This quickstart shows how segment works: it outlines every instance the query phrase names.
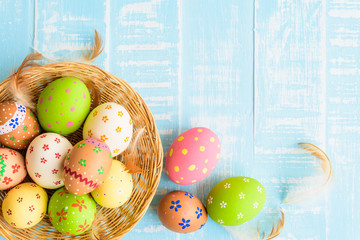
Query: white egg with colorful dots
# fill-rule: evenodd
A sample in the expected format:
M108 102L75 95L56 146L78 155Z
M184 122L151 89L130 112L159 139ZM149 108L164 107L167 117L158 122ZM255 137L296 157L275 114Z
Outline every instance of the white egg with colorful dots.
M100 140L108 145L114 157L118 155L124 151L128 146L131 140L133 132L133 123L131 118L129 114L124 107L118 104L113 102L109 102L98 106L91 112L85 122L83 130L83 139L92 138L98 139Z

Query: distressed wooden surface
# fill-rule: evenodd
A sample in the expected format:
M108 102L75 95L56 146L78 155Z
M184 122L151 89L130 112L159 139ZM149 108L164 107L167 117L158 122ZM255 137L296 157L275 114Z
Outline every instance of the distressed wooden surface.
M188 0L168 1L157 0L115 1L72 1L19 0L15 1L0 1L0 33L1 65L0 80L4 80L32 49L37 49L48 57L59 61L77 59L80 51L86 48L91 40L95 27L104 38L105 49L95 64L128 81L141 95L152 111L161 135L165 152L178 134L192 127L199 126L209 127L219 135L222 143L222 155L218 165L208 178L191 186L180 186L173 183L164 174L149 210L139 224L123 239L235 239L239 232L246 231L257 221L269 232L273 220L279 216L278 208L282 206L285 211L286 220L283 232L277 239L310 239L317 240L360 239L357 229L360 222L360 191L357 184L360 170L360 71L360 1L329 0L297 1L290 0L216 1L192 1ZM165 229L157 218L156 206L160 198L169 191L181 189L191 192L204 201L211 188L222 179L240 175L245 175L259 179L267 189L268 199L263 211L251 222L238 228L226 229L209 219L203 230L190 234L176 234ZM335 173L332 189L303 205L281 205L290 189L305 182L311 182L311 176L319 167L316 161L301 153L296 145L300 141L312 142L325 149L332 160Z

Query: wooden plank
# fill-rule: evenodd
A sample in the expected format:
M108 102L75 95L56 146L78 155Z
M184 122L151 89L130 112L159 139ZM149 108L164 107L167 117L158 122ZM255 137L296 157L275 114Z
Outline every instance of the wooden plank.
M111 31L107 37L111 40L109 47L110 56L109 61L110 71L114 74L126 80L143 97L153 114L160 132L163 144L165 149L169 147L173 138L177 136L177 132L173 130L178 128L178 90L177 83L179 62L178 61L179 52L178 47L179 42L178 15L177 1L166 2L157 0L148 1L140 0L134 1L110 1Z
M28 53L32 52L33 40L33 35L34 23L32 19L34 18L34 0L25 1L17 0L15 1L0 1L0 34L1 52L0 65L2 70L0 73L0 81L2 81L11 75L15 69L19 66Z
M33 46L50 58L61 60L74 60L92 39L95 27L104 37L106 48L95 64L125 79L141 94L153 112L163 140L165 151L180 132L195 126L206 126L217 132L222 140L222 157L216 169L207 179L191 186L179 186L173 183L164 174L154 200L144 218L124 239L235 239L223 228L209 219L203 230L187 235L175 234L165 229L157 219L156 206L161 196L172 190L179 189L190 191L204 201L207 194L218 181L231 176L244 175L254 177L263 182L267 190L268 198L265 208L252 223L260 219L263 226L269 226L272 220L278 216L276 210L290 188L307 181L318 166L315 161L299 153L296 142L307 141L317 144L326 150L334 165L335 179L332 191L329 195L321 196L305 206L284 206L286 213L286 223L283 233L276 239L357 239L357 224L360 220L359 195L357 180L360 164L357 158L360 153L359 139L360 131L359 112L359 54L359 20L360 4L356 1L331 0L299 1L255 0L255 15L252 1L229 1L223 2L139 0L92 2L68 1L64 2L38 0L20 1L0 1L1 66L0 81L9 76L13 68L17 67ZM253 20L255 20L255 39L253 39ZM255 74L254 91L253 96L253 69ZM246 229L248 224L233 231Z
M255 144L254 149L255 155L253 175L266 185L268 197L265 209L258 217L264 220L270 230L270 222L278 216L277 208L286 196L288 190L307 182L314 173L314 168L318 167L313 160L306 158L300 153L296 144L301 141L310 142L324 148L326 144L326 76L325 70L326 56L326 22L325 1L293 1L289 0L281 1L255 0L255 73L254 77L255 85L255 119L254 132ZM309 206L284 206L286 213L286 225L279 239L326 239L326 206L325 198L321 198Z
M111 31L107 37L111 39L109 47L109 71L124 79L143 97L153 114L160 133L165 152L178 134L179 122L178 86L177 82L179 69L179 26L178 3L174 1L144 0L127 0L125 1L111 1L109 14L111 19L110 26ZM160 197L166 193L169 185L166 174L164 174L158 190L149 210L134 229L123 238L126 239L156 239L160 238L167 239L174 239L174 234L163 227L157 217L156 207Z
M217 167L210 177L196 184L189 186L180 186L173 183L164 175L149 211L132 232L123 239L141 238L152 239L211 239L216 235L218 239L230 239L230 234L219 225L210 219L204 229L187 235L173 233L165 229L157 218L156 207L160 198L170 191L179 189L192 192L204 202L205 198L212 187L223 178L244 174L248 171L243 167L252 156L252 101L253 97L252 66L253 62L252 53L253 37L252 39L253 6L252 2L242 3L235 1L224 3L215 1L208 5L205 1L194 2L186 1L180 1L178 5L154 1L121 7L120 13L132 10L131 14L119 17L122 27L119 41L121 53L118 58L120 62L115 70L129 75L126 79L144 96L152 95L149 91L143 90L141 86L148 82L160 82L162 86L153 89L154 93L161 96L173 96L174 104L167 107L156 108L149 103L153 114L171 114L171 122L168 128L166 122L157 120L157 125L161 129L173 129L172 133L168 137L162 136L165 152L179 133L195 126L204 126L212 129L219 134L223 145L223 154ZM127 62L145 59L157 60L159 57L163 61L164 57L174 65L170 68L173 75L169 75L160 67L155 67L150 64L131 67ZM160 32L142 28L143 21L153 21L153 16L158 21L164 21L164 30ZM171 85L164 85L163 80L171 81ZM174 39L174 34L178 34L180 39ZM134 71L133 76L130 75L128 71ZM132 24L141 25L133 28ZM148 48L156 48L150 52ZM180 19L173 19L176 15ZM163 87L167 87L164 94ZM111 8L119 11L117 7ZM181 15L177 15L180 10Z
M182 35L181 78L179 79L181 86L181 123L180 128L181 132L193 127L200 126L208 127L218 134L222 145L221 156L217 166L208 178L196 184L180 188L194 192L204 203L207 195L215 184L224 179L234 176L248 175L253 157L253 18L253 6L252 2L236 1L219 2L214 1L210 4L205 1L194 2L184 1L181 7ZM221 226L209 220L204 236L211 237L218 231L225 232Z
M360 106L359 102L360 96L360 62L359 58L360 54L360 1L349 1L333 0L326 3L326 10L327 14L326 25L327 37L326 44L327 48L326 75L327 81L326 85L327 93L327 149L329 154L332 158L334 164L335 178L330 196L327 200L328 210L326 211L327 231L327 239L359 239L358 224L360 221L360 212L359 201L360 195L359 184L360 161L359 163L360 149Z
M35 28L34 45L35 49L39 51L49 58L58 61L83 61L80 57L82 51L87 49L93 39L95 28L104 38L106 35L108 22L109 20L106 16L106 12L107 2L96 1L91 3L91 9L88 1L74 1L36 0L35 9ZM102 68L107 69L108 52L106 48L105 51L100 55L96 61L96 65Z

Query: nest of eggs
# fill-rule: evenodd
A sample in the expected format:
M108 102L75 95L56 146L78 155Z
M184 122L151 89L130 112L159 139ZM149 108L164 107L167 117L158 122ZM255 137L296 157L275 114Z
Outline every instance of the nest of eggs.
M41 55L32 54L26 58L18 71L0 84L0 102L17 100L11 89L15 87L26 94L29 107L35 106L42 91L49 83L61 77L70 76L81 79L89 89L91 96L91 110L102 103L113 102L121 104L128 112L133 122L134 132L141 130L142 134L138 138L134 147L130 147L115 158L125 163L130 162L140 168L139 173L133 174L134 189L128 202L117 208L104 208L97 204L97 214L91 229L80 235L74 237L66 236L60 233L53 227L47 213L40 223L33 227L26 229L14 228L6 222L1 213L0 219L0 234L7 239L119 239L132 229L145 213L154 195L160 180L163 160L163 151L159 134L152 114L140 95L132 89L127 82L95 66L83 63L65 62L43 65L33 64L33 60L37 60ZM65 137L74 145L83 139L82 128ZM0 191L0 198L2 203L8 191ZM49 198L56 190L46 190ZM27 176L24 182L32 182L31 178ZM25 157L26 150L21 151ZM13 81L17 81L14 86Z

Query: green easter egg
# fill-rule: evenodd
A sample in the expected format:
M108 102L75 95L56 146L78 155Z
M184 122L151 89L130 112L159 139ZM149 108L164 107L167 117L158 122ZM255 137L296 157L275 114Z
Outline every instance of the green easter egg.
M255 179L248 177L232 177L219 182L210 192L207 198L207 206L206 206L208 213L212 220L222 225L231 226L240 225L251 220L260 212L264 205L266 200L266 191L262 184Z
M82 124L86 118L90 110L91 99L90 98L90 94L85 84L80 80L74 77L63 77L50 83L41 93L37 104L38 118L43 129L49 132L54 132L62 135L66 135L76 131Z
M77 235L81 234L89 229L92 225L96 212L96 205L95 201L91 198L90 194L86 194L77 196L70 193L63 187L58 190L54 193L50 199L48 209L48 214L51 222L54 227L60 232L67 235Z

